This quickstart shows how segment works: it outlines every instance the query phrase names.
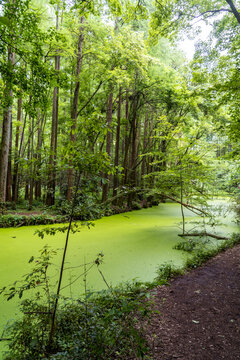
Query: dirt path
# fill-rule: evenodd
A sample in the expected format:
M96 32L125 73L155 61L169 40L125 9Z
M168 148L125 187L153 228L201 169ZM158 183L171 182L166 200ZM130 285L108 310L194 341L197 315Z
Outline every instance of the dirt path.
M154 313L151 318L149 324L145 325L148 341L152 351L152 359L163 360L218 360L222 359L235 360L240 359L240 244L236 247L218 255L209 261L202 267L190 272L186 275L177 278L172 281L171 286L165 286L159 287L154 290L154 295L155 307L161 314Z

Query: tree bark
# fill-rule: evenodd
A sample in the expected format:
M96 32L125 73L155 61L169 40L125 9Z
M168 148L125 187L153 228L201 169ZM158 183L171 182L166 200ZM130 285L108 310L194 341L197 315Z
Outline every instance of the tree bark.
M34 119L33 117L29 120L31 121L32 119L32 122L30 126L31 128L30 134L31 134L30 142L31 146L30 151L30 179L29 196L29 207L30 211L32 209L33 199L33 195L34 179L33 162L34 153L33 155L34 147Z
M12 156L12 121L11 119L10 132L9 148L8 161L7 179L6 190L6 200L7 202L11 202L12 198L11 194L12 176L12 164L11 160Z
M132 132L132 124L130 124L130 129L129 126L129 103L128 92L127 90L126 101L125 112L125 116L127 121L126 128L126 132L124 141L123 168L124 170L123 185L126 185L128 182L129 170L130 156L129 152L130 153L129 149L130 149L131 136Z
M0 149L0 203L5 203L6 199L6 186L7 182L8 160L9 153L10 135L11 128L12 110L12 98L13 96L11 80L6 84L5 98L7 103L5 106L3 114L2 138ZM8 50L8 64L13 72L13 67L15 56L14 52L13 54L11 47Z
M233 13L239 24L240 24L240 14L236 8L233 2L234 1L228 0L226 0L226 1L230 7Z
M109 95L108 101L107 118L107 123L108 129L106 143L106 153L107 153L109 157L111 157L112 137L111 127L112 119L112 113L113 99L113 95L112 90ZM107 199L109 187L109 175L107 174L104 175L106 182L107 183L103 184L102 191L102 202L105 202Z
M143 154L145 153L147 146L147 137L148 131L149 113L148 109L147 107L146 111L144 123L144 127L143 142ZM144 154L143 157L141 172L142 184L144 187L144 177L146 169L146 157Z
M28 166L27 175L25 189L25 200L29 200L29 182L30 184L29 180L30 174L29 168L30 154L30 136L28 137L27 148L27 154Z
M53 97L52 116L51 139L50 151L49 164L49 173L48 178L47 191L46 204L49 206L54 205L55 201L55 197L56 175L56 170L57 148L57 142L58 122L59 100L59 86L55 86L53 92ZM55 59L55 72L59 74L60 68L60 56L56 54ZM59 18L58 14L59 10L59 7L57 7L56 24L56 30L60 29L59 28Z
M46 115L47 114L41 114L43 115L39 115L38 125L37 136L37 140L36 159L36 165L37 165L36 169L36 173L35 192L35 199L41 199L41 185L42 187L41 180L41 170L42 160L41 151L43 140L43 128L45 123Z
M133 99L132 108L131 120L132 134L131 148L130 165L129 184L131 188L135 186L136 186L136 168L135 164L136 160L136 150L137 130L137 113L139 98L138 94L135 94ZM132 202L134 198L134 193L129 193L128 200L128 206L130 207L132 206Z
M117 120L116 141L115 146L115 153L114 166L117 168L119 164L119 159L120 141L120 136L121 118L121 104L122 100L121 95L121 88L120 86L119 91L118 105ZM114 175L113 184L113 197L117 195L117 190L119 183L118 174L118 170L116 169L116 172Z
M17 118L17 122L16 131L15 142L14 161L13 173L12 192L12 200L15 204L17 202L18 196L18 173L19 155L18 157L19 139L20 129L22 118L22 98L20 98L18 99Z
M201 237L206 236L214 238L218 240L230 240L228 239L230 238L219 235L217 235L206 232L201 232L197 233L188 233L180 234L177 236L184 237Z
M81 24L79 30L78 46L77 55L76 77L75 87L72 105L72 109L71 114L72 124L70 134L70 140L72 144L74 144L76 140L76 133L75 135L77 125L78 105L79 92L80 86L80 82L79 78L81 70L82 64L82 50L84 37L83 34L83 29L84 17L81 17L80 22ZM69 166L68 175L68 180L67 199L69 202L71 201L73 184L73 178L74 174L73 167L73 163L71 159Z

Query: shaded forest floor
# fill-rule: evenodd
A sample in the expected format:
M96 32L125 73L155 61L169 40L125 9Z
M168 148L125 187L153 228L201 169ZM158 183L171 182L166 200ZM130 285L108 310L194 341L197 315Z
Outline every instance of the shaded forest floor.
M151 358L155 360L215 360L224 359L233 360L240 359L240 245L221 253L207 262L204 266L172 280L170 286L159 286L153 290L154 309L158 311L153 313L149 321L144 324L147 338L151 351Z

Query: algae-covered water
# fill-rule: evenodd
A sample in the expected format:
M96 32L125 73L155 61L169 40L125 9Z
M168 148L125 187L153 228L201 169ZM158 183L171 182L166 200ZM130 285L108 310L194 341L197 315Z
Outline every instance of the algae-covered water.
M173 246L180 240L178 236L181 218L180 209L178 204L166 203L155 207L107 217L95 221L95 226L90 229L85 228L79 233L71 235L66 260L66 267L71 269L65 271L63 287L71 282L73 283L64 290L64 296L80 296L83 292L83 278L76 279L83 271L83 267L77 266L94 260L100 251L104 254L104 261L100 268L107 282L112 285L116 285L121 282L135 279L143 281L150 281L154 279L157 266L163 263L171 261L177 266L182 264L187 256L180 251L174 250ZM33 233L44 226L32 226L30 227L0 229L0 288L17 280L30 271L32 265L27 263L31 256L38 256L41 249L46 243L55 249L59 249L53 260L54 264L51 273L52 280L54 283L54 276L58 271L65 239L65 234L58 234L54 236L47 236L41 239ZM0 296L0 331L8 320L18 317L17 305L18 301L14 300L8 302ZM95 266L87 275L87 289L92 290L100 290L107 287ZM188 217L192 216L191 212L186 212ZM234 227L230 226L230 231L234 231ZM3 346L3 341L0 345L0 351Z

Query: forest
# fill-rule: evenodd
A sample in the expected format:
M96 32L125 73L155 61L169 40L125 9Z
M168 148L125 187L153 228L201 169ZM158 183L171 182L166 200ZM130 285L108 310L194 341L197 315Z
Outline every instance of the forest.
M41 282L48 302L46 309L38 302L41 296L34 303L28 299L23 308L25 319L21 324L22 332L17 334L18 323L12 331L17 341L5 359L156 359L146 356L147 351L136 328L132 328L130 319L132 312L136 312L151 286L165 283L178 271L170 266L161 268L157 282L146 285L136 284L119 289L82 303L67 306L58 312L62 277L69 236L79 231L77 221L90 228L94 220L107 216L148 208L163 203L176 203L181 207L182 236L207 236L221 241L217 251L209 248L189 262L187 268L195 267L220 251L237 244L240 240L237 235L228 238L205 229L197 234L187 233L186 212L190 211L200 217L209 217L209 201L220 196L234 203L235 219L240 216L240 120L239 115L240 87L240 17L239 2L228 0L201 1L191 0L58 0L0 0L0 228L61 223L69 223L65 226L42 229L36 231L41 238L48 234L67 233L57 292L51 298L47 276L47 271L54 255L47 247L43 249L34 271L25 278L25 283L19 289L15 285L6 293L9 300L17 294L20 299L24 292ZM195 53L190 59L180 46L189 39L194 43ZM74 342L79 322L85 324L81 334L81 347ZM33 323L37 323L36 332L30 339L26 336ZM103 259L100 252L94 262L98 269ZM178 245L182 251L196 243L190 239L187 245ZM71 318L72 328L67 336L67 322ZM149 311L147 304L140 312L140 317ZM204 41L200 36L205 30L209 33ZM104 328L106 343L101 338ZM96 333L91 332L95 325ZM0 293L6 292L5 286Z
M229 168L229 163L223 159L237 159L239 135L238 116L238 23L229 9L209 9L207 4L199 8L194 2L187 5L196 9L196 15L187 13L183 23L181 16L181 2L176 4L175 15L181 19L172 22L170 14L162 14L157 5L125 2L94 3L68 2L7 1L2 3L1 32L1 131L0 194L1 206L13 208L22 203L30 211L34 205L44 205L66 213L73 196L73 187L79 182L78 206L79 216L83 218L97 218L106 204L112 212L138 206L137 202L150 198L152 189L163 200L165 196L180 197L182 182L184 195L189 198L191 192L202 194L202 188L214 193L220 190L233 190L237 188L239 181L236 163ZM213 43L197 43L194 60L189 64L183 54L177 47L177 27L188 31L192 18L199 19L202 11L205 21L219 13L223 15L213 22Z

